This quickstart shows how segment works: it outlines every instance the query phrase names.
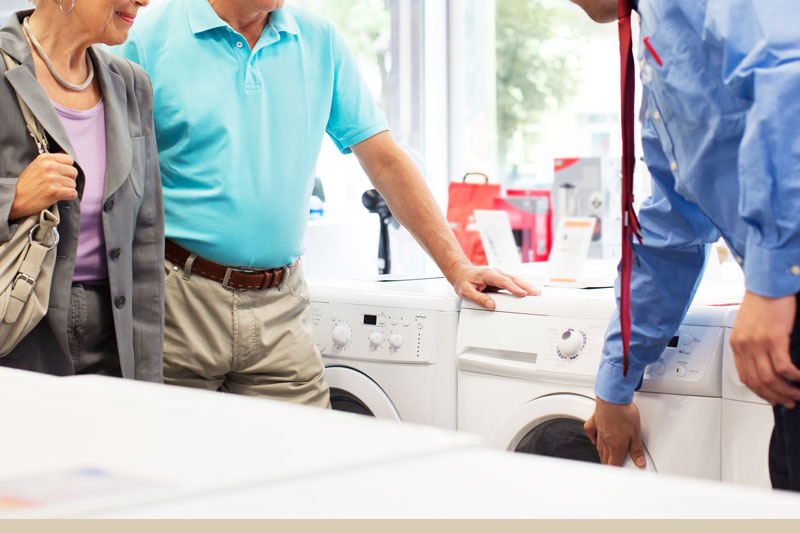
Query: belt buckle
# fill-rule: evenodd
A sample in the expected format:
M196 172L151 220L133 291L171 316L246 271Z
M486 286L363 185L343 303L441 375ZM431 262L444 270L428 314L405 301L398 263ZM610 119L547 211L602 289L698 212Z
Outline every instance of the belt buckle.
M230 277L233 272L252 273L258 272L256 270L252 270L242 269L227 267L222 284L223 287L232 290L237 288L229 285Z

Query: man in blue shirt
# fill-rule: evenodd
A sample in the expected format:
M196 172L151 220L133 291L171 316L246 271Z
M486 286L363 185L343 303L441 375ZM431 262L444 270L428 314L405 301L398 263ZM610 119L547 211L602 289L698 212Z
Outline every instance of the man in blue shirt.
M474 268L461 251L418 170L389 134L386 121L374 102L347 47L329 23L301 9L283 5L283 0L170 0L138 17L127 42L116 51L143 66L152 78L155 100L155 124L165 202L166 236L166 316L164 372L167 383L273 398L325 407L330 403L321 357L314 342L307 288L297 259L301 254L316 161L325 132L344 153L354 152L377 190L382 193L396 217L408 228L437 263L458 294L493 309L493 300L481 292L489 286L505 288L522 297L536 289L493 270Z
M731 339L738 371L744 383L774 405L776 424L769 453L773 486L800 490L800 412L794 407L800 399L800 371L800 333L797 310L800 287L800 128L796 127L800 104L800 3L792 0L641 0L635 6L641 17L640 67L643 90L641 116L644 156L653 177L654 191L639 213L644 243L636 246L632 278L630 368L627 377L622 373L622 344L618 313L611 321L595 386L598 407L586 427L605 463L620 465L629 451L636 465L643 466L645 458L639 431L639 414L632 400L647 365L656 361L681 323L696 290L710 244L723 237L744 269L747 289ZM599 23L617 19L618 0L573 0Z

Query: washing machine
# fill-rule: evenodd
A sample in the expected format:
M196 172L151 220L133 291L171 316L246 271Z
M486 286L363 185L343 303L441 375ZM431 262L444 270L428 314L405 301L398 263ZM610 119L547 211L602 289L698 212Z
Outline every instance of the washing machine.
M457 380L455 342L461 301L445 278L417 279L397 279L390 276L370 280L308 280L316 342L324 360L326 377L331 390L331 401L333 409L390 419L452 429L456 428Z
M737 315L734 309L730 315L724 345L722 395L722 432L721 459L722 481L771 488L768 465L768 449L774 425L772 407L743 384L738 375L729 341L731 331Z
M462 308L457 337L459 398L458 407L458 429L482 435L491 446L506 450L592 462L600 462L596 449L585 434L583 424L592 415L595 405L593 386L601 355L605 332L615 305L613 289L584 290L561 288L545 288L541 296L518 299L503 294L496 296L497 308L492 314L465 302ZM721 367L723 340L728 308L693 305L684 322L659 360L646 369L642 389L634 398L640 412L648 469L661 473L720 480ZM628 457L625 467L636 468Z

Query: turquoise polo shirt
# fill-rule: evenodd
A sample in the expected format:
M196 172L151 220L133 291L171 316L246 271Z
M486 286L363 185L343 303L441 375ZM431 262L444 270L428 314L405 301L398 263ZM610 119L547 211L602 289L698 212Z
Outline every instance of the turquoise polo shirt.
M164 196L166 236L201 256L223 264L266 269L291 263L304 252L303 243L316 163L326 131L343 153L350 153L349 147L388 129L387 123L359 72L355 59L330 23L302 9L288 6L273 12L255 48L251 50L246 39L222 20L205 0L175 0L141 10L127 42L114 50L144 67L152 79L155 99L154 116Z

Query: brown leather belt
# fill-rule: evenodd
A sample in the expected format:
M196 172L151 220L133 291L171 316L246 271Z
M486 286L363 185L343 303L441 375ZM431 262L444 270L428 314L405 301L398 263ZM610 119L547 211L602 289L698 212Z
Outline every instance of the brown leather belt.
M165 246L165 258L183 269L190 257L194 256L191 266L191 272L220 283L225 287L249 290L260 290L269 289L280 285L290 277L294 272L296 264L265 270L232 267L214 262L199 256L179 245L170 239L166 239Z

